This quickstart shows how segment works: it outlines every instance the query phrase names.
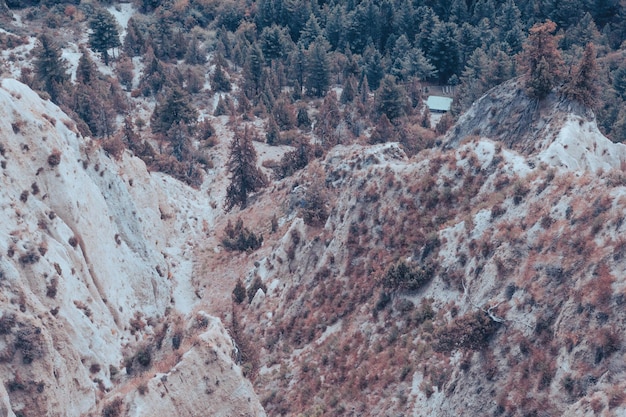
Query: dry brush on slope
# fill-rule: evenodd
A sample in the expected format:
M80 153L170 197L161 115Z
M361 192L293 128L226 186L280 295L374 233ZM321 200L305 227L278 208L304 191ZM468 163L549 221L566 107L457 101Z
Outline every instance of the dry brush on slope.
M623 398L613 386L625 370L621 364L623 342L620 331L624 285L618 277L623 265L623 205L626 201L625 177L618 171L575 174L543 164L530 166L525 159L493 142L475 138L450 151L430 150L409 161L393 144L372 148L346 148L334 150L324 162L330 214L324 226L308 226L293 219L281 240L274 240L248 276L261 275L268 288L264 298L241 309L239 319L259 354L260 368L254 382L269 415L338 414L352 410L368 415L414 412L418 415L469 412L473 414L528 415L542 411L553 415L571 411L581 415L622 407Z

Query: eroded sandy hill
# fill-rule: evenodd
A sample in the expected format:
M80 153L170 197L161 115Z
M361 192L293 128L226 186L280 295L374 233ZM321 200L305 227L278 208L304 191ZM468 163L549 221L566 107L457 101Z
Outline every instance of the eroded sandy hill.
M201 312L195 305L197 298L190 283L193 257L188 244L211 228L214 215L205 193L191 189L166 176L149 173L141 161L126 154L116 162L100 149L97 142L79 135L70 119L51 103L43 101L31 90L14 80L4 79L0 89L0 209L4 221L0 222L0 368L3 383L0 387L0 404L6 416L78 416L118 411L122 415L144 416L168 414L174 416L264 414L248 382L232 359L235 346L220 321Z

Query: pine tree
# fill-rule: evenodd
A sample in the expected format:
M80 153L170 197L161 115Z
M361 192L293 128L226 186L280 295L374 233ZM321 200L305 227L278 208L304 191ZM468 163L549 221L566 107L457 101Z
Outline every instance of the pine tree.
M300 34L305 26L308 19L313 9L311 5L313 2L306 0L281 0L283 7L282 19L280 21L281 25L288 27L290 36L293 41L297 43L299 39Z
M95 64L85 49L81 47L80 51L82 55L79 59L76 72L76 80L78 83L89 84L97 80L97 70Z
M220 96L213 112L213 116L217 117L227 115L229 115L229 107L227 102L228 98L225 99L223 95L220 95Z
M393 47L389 54L389 61L394 62L398 60L403 60L409 52L411 48L411 44L406 35L403 34L397 38L394 43Z
M300 44L294 50L289 53L287 61L287 67L288 71L287 75L289 80L292 84L299 95L301 95L304 86L304 82L307 72L307 59L306 52Z
M336 50L343 46L345 39L345 24L346 20L345 13L345 8L340 4L336 4L331 10L328 15L324 32L326 38L329 42L333 50Z
M149 46L144 57L144 62L148 63L144 69L142 77L139 84L139 87L146 96L150 94L156 94L162 89L166 82L166 77L163 65L159 59L154 54L153 49Z
M626 141L626 109L622 107L619 112L616 116L616 120L611 127L611 138L614 142L625 143Z
M488 82L488 87L490 88L499 84L515 76L515 67L513 59L510 54L498 47L498 45L492 45L488 51L489 60L490 62L486 78Z
M582 47L590 43L595 43L599 40L601 36L593 19L589 13L585 13L580 21L575 25L568 28L562 41L562 47L565 49L570 49L573 45L578 45Z
M480 41L480 46L489 46L493 44L497 41L496 35L493 26L492 21L484 17L476 26L478 34Z
M362 69L368 80L369 86L372 90L378 89L381 80L385 74L382 56L377 49L370 45L368 46L363 55Z
M174 44L174 33L173 29L175 26L172 19L164 16L159 18L157 13L156 22L150 31L152 36L151 40L151 44L154 50L155 55L160 59L166 61L175 57Z
M514 54L522 50L524 35L523 26L520 17L521 17L521 13L517 7L514 0L506 0L496 18L496 22L499 32L499 40L508 44L511 49L511 53Z
M266 59L271 60L282 58L283 56L287 55L288 49L288 36L286 29L285 29L275 24L269 27L265 27L261 33L259 38L263 55Z
M270 115L266 124L265 131L266 129L266 143L273 146L279 144L280 140L280 129L273 116Z
M246 294L246 289L242 282L240 278L239 278L232 293L232 300L238 304L240 304L245 300Z
M252 105L243 91L244 90L239 90L236 95L237 103L237 112L242 116L243 120L251 120L251 115Z
M596 83L597 71L596 54L594 45L590 42L586 47L582 57L579 63L566 83L563 90L564 95L570 99L575 100L584 105L592 108L596 101L598 93L598 87Z
M204 70L202 67L198 67L190 66L186 70L184 74L184 80L186 91L192 94L196 94L203 90L205 81Z
M134 151L136 147L139 143L140 139L139 135L135 131L133 122L130 116L125 116L124 120L121 133L122 133L121 139L130 149Z
M115 69L116 74L120 82L128 92L131 90L134 77L134 70L132 61L128 55L123 55L119 60Z
M474 24L475 24L485 18L490 19L488 20L493 21L495 16L495 6L493 0L479 0L475 3L472 15L472 19Z
M311 121L309 117L308 112L305 106L300 106L298 109L297 115L296 117L298 128L308 131L310 129L311 125Z
M395 140L396 135L393 126L390 121L384 113L380 118L370 137L370 143L373 144L390 142Z
M226 193L225 210L229 211L235 206L240 206L243 210L247 205L248 199L248 195L259 190L267 185L267 180L265 176L257 166L257 155L252 140L252 133L246 125L243 131L236 131L230 146L230 155L227 164L227 168L230 174L230 182Z
M89 35L89 42L92 49L101 53L105 64L108 66L109 62L109 57L108 50L114 48L121 46L117 22L111 13L105 9L101 9L96 12L94 17L89 24L91 31Z
M378 45L380 37L380 24L378 16L379 14L378 7L370 0L364 0L352 13L348 15L348 21L346 33L346 39L350 46L353 52L358 54L362 53L369 44L373 44Z
M206 54L200 46L200 42L196 36L193 36L186 51L184 58L185 62L190 65L202 65L206 63Z
M467 4L465 0L453 0L451 5L450 12L449 21L460 25L468 20L469 14L467 7Z
M244 83L244 88L249 99L255 102L259 95L264 82L264 57L260 48L256 43L249 49L243 69Z
M296 117L295 110L290 100L283 96L276 100L272 109L272 114L281 131L289 130L293 128L296 124Z
M123 45L123 49L130 57L139 56L145 53L146 49L146 43L143 34L144 30L140 26L136 19L134 17L130 17L127 23L126 34L124 38Z
M428 57L432 48L432 40L431 35L435 29L435 27L440 23L439 19L431 7L421 6L416 9L416 18L419 23L419 30L416 36L417 45Z
M191 143L190 138L192 134L191 130L183 120L180 120L173 123L165 135L171 146L171 154L179 161L188 160L191 153Z
M349 76L351 77L346 78L342 91L340 98L340 102L343 104L351 103L354 99L356 94L356 81L353 76Z
M212 91L217 92L229 92L232 87L230 81L227 76L220 64L217 64L214 72L211 78L211 85Z
M427 129L431 129L431 123L430 118L431 120L431 114L429 108L426 106L424 106L424 110L422 116L421 122L421 126Z
M529 97L541 100L547 96L555 86L559 84L561 79L561 70L563 66L563 62L559 51L557 48L557 39L553 34L556 28L556 24L549 20L541 24L536 24L530 30L529 36L525 44L521 62L520 63L526 75L526 92Z
M395 77L386 74L382 81L380 87L376 93L376 108L378 113L386 115L389 121L393 121L405 114L406 102L406 95L402 89L397 83Z
M539 61L536 65L532 75L526 82L526 91L529 96L540 100L546 97L552 90L557 82L557 79L548 62L545 57L541 57Z
M613 81L613 87L619 96L624 100L626 100L626 63L622 63L618 69L614 72L612 77Z
M365 75L359 84L358 89L358 100L360 104L364 107L370 104L370 93L371 91L369 87L369 84L367 76Z
M65 83L69 81L69 77L65 60L61 59L61 52L59 47L55 44L50 35L44 33L39 38L39 46L36 52L36 56L34 64L36 79L41 86L50 96L51 101L58 104Z
M317 19L314 14L311 14L300 35L298 42L304 49L308 49L311 43L312 43L320 36L322 36L322 31L320 27Z
M421 49L417 48L412 48L404 59L403 62L403 78L408 79L414 76L421 80L428 80L437 76L437 70L425 56Z
M457 38L459 43L460 49L460 58L461 62L466 63L469 58L476 48L480 48L483 43L480 32L478 28L466 22L459 26Z
M559 28L567 28L580 21L587 7L587 1L583 0L570 0L566 1L556 0L548 0L543 2L542 7L543 11L550 19L556 23Z
M310 160L313 159L313 152L312 147L307 137L303 136L298 136L292 145L293 145L294 149L284 154L278 166L274 168L274 176L279 180L290 176L297 171L306 167Z
M87 135L94 135L98 136L98 124L99 120L98 113L99 109L102 105L99 95L95 94L93 87L79 82L73 92L71 106L71 108L75 113L86 125L88 129Z
M603 28L606 24L612 20L616 19L618 16L618 12L620 9L620 0L596 0L594 5L591 9L594 19L598 26L598 27Z
M171 88L164 101L156 106L151 118L152 130L156 133L166 133L170 130L172 126L183 121L190 128L196 125L198 113L191 102L189 95L178 86Z
M314 131L318 136L323 148L328 149L337 144L341 140L337 134L336 129L341 121L341 115L339 110L337 97L334 91L330 91L325 97L316 119Z
M438 23L435 27L430 36L431 49L428 55L429 60L435 67L438 73L439 81L443 83L447 82L449 78L459 70L460 60L460 47L456 37L457 25L453 23Z
M460 95L460 99L462 108L467 108L487 90L488 86L488 81L486 77L489 65L488 56L482 48L477 48L468 59L466 66L462 73L461 80L461 84L460 88L462 92Z
M327 53L328 45L324 38L320 37L312 43L307 52L307 75L305 81L307 89L309 94L316 97L322 97L328 89L330 84L330 66Z
M304 196L304 203L301 212L302 217L305 224L316 227L324 225L329 215L327 206L328 200L328 196L325 183L326 175L324 171L319 164L315 164L310 170L310 181Z

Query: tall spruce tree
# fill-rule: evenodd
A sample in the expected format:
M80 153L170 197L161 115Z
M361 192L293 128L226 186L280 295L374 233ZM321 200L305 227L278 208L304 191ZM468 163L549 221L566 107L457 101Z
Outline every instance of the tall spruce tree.
M457 38L457 25L453 23L440 23L436 25L433 31L430 35L430 40L431 48L428 57L430 61L435 67L439 77L439 81L443 83L447 82L450 77L458 72L460 64L460 47Z
M232 86L228 77L223 69L221 64L218 62L216 65L215 70L211 78L211 87L214 92L228 92L232 90Z
M577 45L583 47L589 43L596 43L600 38L600 34L591 14L585 13L578 23L570 27L565 31L565 35L561 43L563 49L570 49L572 46Z
M593 43L588 43L582 57L579 63L566 83L563 90L565 96L578 102L586 106L591 107L595 104L598 92L598 87L596 83L597 73L596 53Z
M315 15L311 14L305 26L301 31L298 43L306 49L320 36L322 36L322 31L320 27L317 19Z
M488 20L493 21L495 16L495 5L493 0L477 0L474 5L472 13L472 19L474 24L485 18L490 19Z
M330 66L327 53L328 45L327 41L322 37L318 37L310 46L307 53L307 74L305 82L309 94L316 97L322 97L328 89L330 84Z
M79 59L76 72L76 80L78 83L89 84L96 81L98 77L98 72L94 63L86 49L81 47L80 51L82 55Z
M151 117L152 129L155 133L167 133L173 125L183 122L190 128L196 125L198 113L191 103L189 95L179 87L176 86L171 89L162 103L157 104Z
M261 91L261 88L264 83L264 65L265 63L264 56L259 45L255 43L250 47L246 57L243 70L244 82L244 89L248 98L256 102Z
M111 13L104 9L99 9L95 14L89 24L91 31L89 35L89 42L92 49L102 54L105 65L109 65L109 49L116 48L121 46L117 22Z
M379 114L386 115L389 121L393 121L398 118L404 115L407 102L405 91L397 83L395 77L387 74L383 79L379 88L376 93L376 107Z
M380 82L384 75L385 71L382 56L378 50L371 45L369 45L364 52L362 59L362 71L367 78L369 85L373 91L374 90L378 89Z
M281 58L287 54L288 50L288 45L290 41L289 36L286 29L277 25L272 25L272 26L264 28L259 37L261 48L264 57L268 60L272 60Z
M130 17L127 23L126 34L124 38L123 45L123 49L128 55L132 57L142 55L145 51L146 47L142 29L137 21L134 17Z
M525 44L521 62L520 63L526 75L526 81L525 85L526 91L529 97L541 100L546 97L561 80L562 76L561 70L563 66L563 61L560 53L557 47L557 39L553 34L556 29L556 24L548 19L547 21L541 24L535 24L531 29L527 40Z
M314 133L318 136L321 146L325 149L329 149L340 142L340 138L336 130L341 121L341 114L339 108L338 101L335 92L331 90L324 98L322 105L319 110L314 128Z
M460 96L460 103L463 108L467 108L486 91L489 82L487 79L486 74L488 70L489 61L486 52L481 48L476 48L467 61L465 68L462 73L460 89L462 93Z
M184 58L186 63L192 65L201 65L206 63L206 52L202 49L200 45L200 41L197 36L193 36L186 51Z
M513 54L519 52L522 48L524 38L523 25L521 19L521 13L517 7L514 0L506 0L502 6L496 18L496 22L500 41L508 44Z
M248 196L251 193L259 190L267 185L267 178L257 166L257 155L252 140L253 134L246 125L243 131L236 131L230 146L230 155L227 164L227 168L230 174L230 183L226 190L225 210L230 211L233 207L238 206L243 209L247 206Z
M333 50L338 49L344 41L345 35L345 24L346 20L345 13L345 6L336 3L328 14L326 25L324 30L326 39L328 40Z
M626 62L623 62L612 74L612 80L613 87L618 95L620 96L622 100L626 100Z
M66 61L61 58L61 52L59 46L57 46L50 35L44 33L39 38L39 46L36 52L36 57L34 63L36 80L43 90L47 92L53 102L59 104L59 99L63 89L63 85L69 81L69 76L67 73L67 66Z

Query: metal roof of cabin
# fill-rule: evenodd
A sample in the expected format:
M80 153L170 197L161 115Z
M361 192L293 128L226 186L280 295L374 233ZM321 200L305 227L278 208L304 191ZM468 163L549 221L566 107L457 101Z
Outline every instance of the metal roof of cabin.
M428 96L426 104L430 110L441 111L448 111L450 110L453 99L448 97L438 96Z

